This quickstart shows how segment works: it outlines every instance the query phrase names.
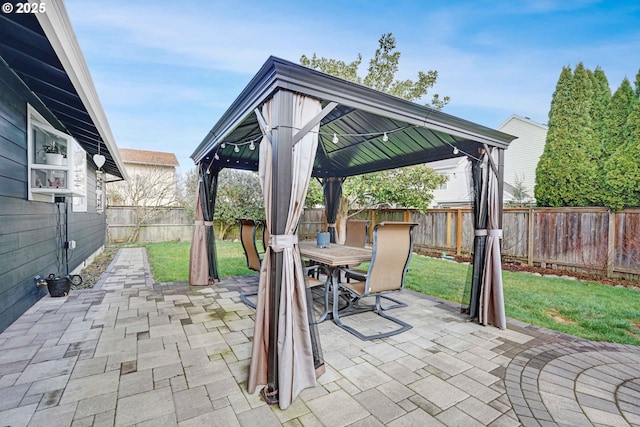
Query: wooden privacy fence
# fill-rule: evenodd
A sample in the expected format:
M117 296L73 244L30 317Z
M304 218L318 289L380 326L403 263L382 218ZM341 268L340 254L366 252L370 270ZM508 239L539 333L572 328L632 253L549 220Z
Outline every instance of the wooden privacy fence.
M522 262L533 266L600 273L609 277L621 277L640 280L640 209L629 209L612 214L605 208L504 208L502 254L505 260ZM428 251L443 252L449 255L467 255L472 252L474 235L473 214L469 208L430 209L424 214L411 210L367 210L353 216L357 219L371 219L372 225L385 221L410 221L418 223L415 232L415 247ZM193 222L183 208L174 208L163 212L140 226L138 242L169 241L191 241ZM110 242L121 240L126 241L136 224L137 207L108 207L107 212L108 236ZM306 209L303 215L299 229L300 239L314 238L319 231L326 231L326 222L323 209ZM237 230L232 229L227 232L226 238L238 238Z
M532 266L599 273L611 277L620 277L636 280L640 280L640 209L628 209L614 214L605 208L504 208L502 254L505 260L522 262ZM415 232L415 246L420 249L458 255L467 255L472 252L474 235L473 211L468 208L429 209L425 214L410 210L372 210L360 212L354 218L371 220L372 225L384 221L410 221L418 223ZM326 222L319 223L317 211L305 211L303 224L314 224L305 229L305 234L314 236L316 231L325 231Z
M186 209L176 207L163 209L128 206L110 206L106 209L107 221L107 242L128 241L138 226L137 242L188 241L192 239L193 221L187 213ZM141 223L141 218L148 218ZM150 212L151 208L156 212Z

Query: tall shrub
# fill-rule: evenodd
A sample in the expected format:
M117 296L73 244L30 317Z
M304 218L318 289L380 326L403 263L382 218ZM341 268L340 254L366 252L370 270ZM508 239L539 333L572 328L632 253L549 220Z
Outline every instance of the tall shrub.
M624 132L627 120L633 108L634 99L636 98L634 91L628 79L625 77L620 86L615 92L612 97L608 111L605 117L604 126L603 125L605 136L603 143L602 152L605 157L609 157L615 152L617 148L623 144L625 140L625 136Z
M605 164L606 181L607 185L608 203L609 207L613 210L619 210L628 207L636 207L640 206L640 102L636 101L624 127L624 143L619 146Z
M534 190L537 202L540 206L592 206L602 200L598 192L598 160L600 156L600 148L591 117L594 100L593 76L580 62L572 75L569 67L563 68L554 93L549 114L549 126L545 148L538 164L536 172L536 185Z

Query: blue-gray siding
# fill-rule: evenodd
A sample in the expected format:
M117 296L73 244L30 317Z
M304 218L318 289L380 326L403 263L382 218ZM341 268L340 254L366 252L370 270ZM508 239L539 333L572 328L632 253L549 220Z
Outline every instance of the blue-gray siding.
M64 252L61 248L64 239L65 205L59 204L29 201L27 194L27 102L34 107L56 127L61 128L53 116L28 89L6 66L0 59L0 331L4 330L16 319L47 293L46 287L37 288L32 277L36 275L45 276L51 273L65 274ZM69 271L73 270L104 244L106 232L105 215L96 213L95 190L95 171L90 169L88 173L88 208L86 213L72 213L72 207L68 205L68 223L69 239L77 242L76 250L69 251Z

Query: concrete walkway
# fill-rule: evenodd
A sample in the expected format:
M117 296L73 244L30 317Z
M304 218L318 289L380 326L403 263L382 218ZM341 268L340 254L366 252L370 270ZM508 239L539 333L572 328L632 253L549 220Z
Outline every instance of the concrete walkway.
M0 335L0 426L262 426L521 426L640 426L640 347L590 342L510 320L506 331L467 322L456 306L404 290L400 297L410 305L393 313L415 327L395 337L364 342L327 321L319 325L327 371L314 388L306 389L286 411L264 404L258 392L250 396L246 390L254 311L240 302L239 294L256 286L256 276L225 279L217 286L201 288L180 284L155 284L151 281L144 248L121 249L101 284L92 290L74 291L64 298L45 297ZM366 328L383 319L371 313L345 318Z

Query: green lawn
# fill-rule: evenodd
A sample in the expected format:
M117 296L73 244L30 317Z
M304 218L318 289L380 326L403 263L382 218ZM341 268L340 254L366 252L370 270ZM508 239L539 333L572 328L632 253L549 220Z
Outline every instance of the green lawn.
M640 291L628 288L618 288L595 283L543 277L505 271L503 276L506 313L508 317L536 325L592 340L640 345ZM406 281L407 288L448 301L462 302L466 283L470 272L470 266L447 261L414 255L411 260ZM189 250L191 245L187 243L155 243L146 245L154 280L158 282L188 282ZM216 246L221 276L257 274L247 268L242 246L239 242L218 242Z

